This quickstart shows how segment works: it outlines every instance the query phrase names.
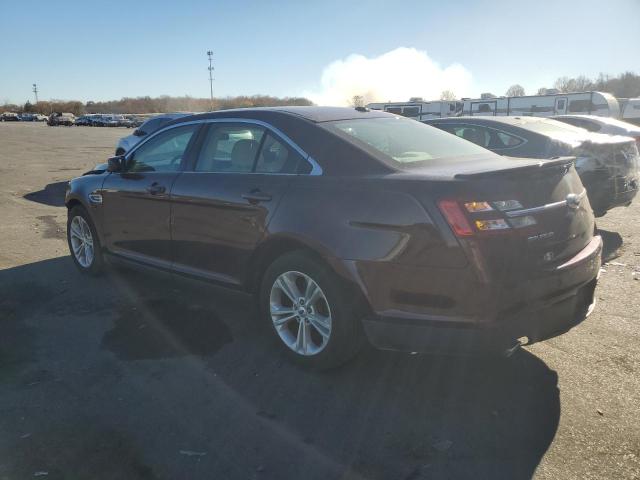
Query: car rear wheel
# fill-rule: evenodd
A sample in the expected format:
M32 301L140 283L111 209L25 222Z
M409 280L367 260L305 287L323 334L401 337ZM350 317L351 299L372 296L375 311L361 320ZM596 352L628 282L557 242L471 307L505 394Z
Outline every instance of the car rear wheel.
M75 265L83 273L94 275L101 273L103 269L103 258L98 236L92 221L85 209L80 206L75 206L69 212L67 226L67 236L70 252Z
M266 271L261 284L260 297L260 308L261 316L265 317L280 346L292 360L307 367L321 370L338 366L352 358L362 346L364 337L360 321L362 310L348 293L345 283L325 266L301 252L293 252L276 259Z

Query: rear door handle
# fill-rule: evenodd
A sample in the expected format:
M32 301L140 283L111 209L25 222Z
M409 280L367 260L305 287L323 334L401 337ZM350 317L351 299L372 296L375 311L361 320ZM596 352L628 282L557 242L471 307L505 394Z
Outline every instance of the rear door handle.
M262 192L259 190L252 190L251 192L242 194L242 198L248 200L250 203L255 204L261 202L267 202L272 200L272 195Z
M149 194L153 195L164 194L167 188L161 185L156 182L155 182L149 186L146 190Z

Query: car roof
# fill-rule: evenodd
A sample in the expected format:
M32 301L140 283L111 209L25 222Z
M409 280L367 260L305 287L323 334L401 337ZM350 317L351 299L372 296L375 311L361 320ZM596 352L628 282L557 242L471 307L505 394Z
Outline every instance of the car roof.
M394 116L395 115L384 112L365 109L360 109L344 107L302 106L282 106L278 107L262 107L222 110L206 113L194 115L192 119L225 118L237 116L246 117L250 118L254 113L263 118L267 117L271 114L274 116L285 115L292 116L316 123L334 121L364 118L374 118Z

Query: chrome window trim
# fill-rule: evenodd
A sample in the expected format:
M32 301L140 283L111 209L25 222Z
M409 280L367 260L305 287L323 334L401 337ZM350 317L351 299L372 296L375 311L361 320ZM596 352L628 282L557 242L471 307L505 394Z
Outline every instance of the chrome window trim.
M157 136L171 129L190 125L216 123L243 123L257 125L269 130L291 147L307 161L312 167L310 173L280 173L258 172L193 172L196 173L216 173L266 175L289 175L300 176L304 175L315 176L321 176L323 172L322 168L315 159L308 154L279 129L270 123L259 120L245 118L225 117L226 118L203 119L188 121L166 126L154 132L141 141L134 145L130 151L126 153L125 157L128 161L138 148L142 147L143 145Z

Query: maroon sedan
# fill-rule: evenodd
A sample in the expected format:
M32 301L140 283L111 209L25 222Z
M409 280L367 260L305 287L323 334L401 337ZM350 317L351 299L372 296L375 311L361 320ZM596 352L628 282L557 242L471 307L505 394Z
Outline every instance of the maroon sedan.
M536 342L562 333L584 319L593 306L602 242L594 233L594 215L571 158L551 160L508 159L435 128L387 113L345 108L295 107L221 111L176 119L135 146L130 152L70 182L66 197L68 211L68 240L73 260L82 272L98 274L107 259L160 269L253 294L258 301L262 321L268 322L277 340L294 360L323 369L344 362L355 354L365 338L378 348L441 353L508 352L518 345Z

